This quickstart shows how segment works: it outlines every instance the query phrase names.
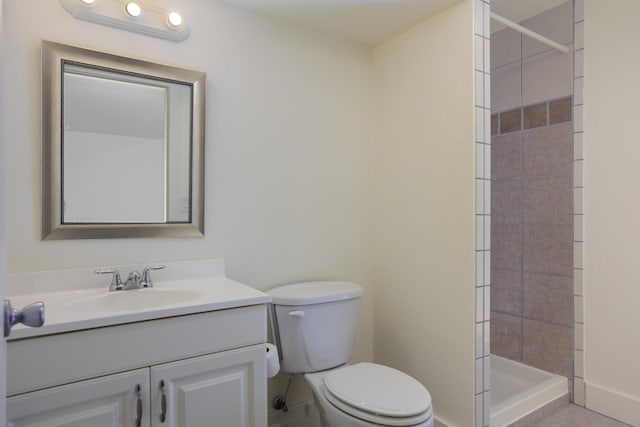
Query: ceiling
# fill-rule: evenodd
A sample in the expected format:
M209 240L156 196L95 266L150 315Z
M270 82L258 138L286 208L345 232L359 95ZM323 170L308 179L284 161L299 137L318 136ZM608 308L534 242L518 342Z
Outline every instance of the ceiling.
M245 8L319 30L371 46L377 45L408 29L431 16L462 0L222 0L228 3ZM561 4L569 0L491 0L491 6L493 11L513 21L518 22ZM492 30L501 29L492 24Z

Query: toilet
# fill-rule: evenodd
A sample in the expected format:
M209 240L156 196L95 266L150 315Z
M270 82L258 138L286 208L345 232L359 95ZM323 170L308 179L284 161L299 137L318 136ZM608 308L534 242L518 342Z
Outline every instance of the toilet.
M281 371L289 373L301 373L311 388L323 427L353 427L398 426L433 427L434 421L431 396L426 388L414 378L396 369L373 363L346 364L353 352L359 305L363 290L361 286L347 282L323 281L300 283L278 287L266 292L272 297L271 316L273 332L281 359Z

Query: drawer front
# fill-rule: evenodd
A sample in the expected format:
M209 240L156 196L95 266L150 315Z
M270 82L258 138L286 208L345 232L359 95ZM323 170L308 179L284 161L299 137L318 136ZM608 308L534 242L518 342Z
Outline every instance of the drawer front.
M266 309L264 305L252 306L156 320L7 342L7 392L8 396L81 380L202 355L266 342Z

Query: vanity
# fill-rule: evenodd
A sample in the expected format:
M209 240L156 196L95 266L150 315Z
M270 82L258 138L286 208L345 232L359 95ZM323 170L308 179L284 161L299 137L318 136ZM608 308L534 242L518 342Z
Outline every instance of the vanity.
M38 298L46 303L46 319L43 328L15 327L7 343L7 415L11 426L130 426L195 427L199 426L246 427L267 425L266 365L265 353L266 333L266 304L271 300L266 294L226 278L222 260L167 263L165 271L155 273L154 286L148 289L108 292L108 280L93 273L93 268L9 275L9 295L17 307ZM122 270L142 269L142 266L124 266ZM81 283L83 278L86 286L74 288L73 284Z

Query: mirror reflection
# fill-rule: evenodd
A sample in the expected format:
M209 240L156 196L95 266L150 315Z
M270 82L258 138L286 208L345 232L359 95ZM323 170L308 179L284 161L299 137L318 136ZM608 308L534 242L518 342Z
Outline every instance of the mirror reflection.
M183 237L202 236L204 231L204 121L205 73L137 60L50 42L43 42L43 239L146 237Z
M141 77L123 75L97 68L64 63L63 68L63 120L64 124L63 143L63 223L147 223L188 222L190 215L189 157L190 87L182 84Z

